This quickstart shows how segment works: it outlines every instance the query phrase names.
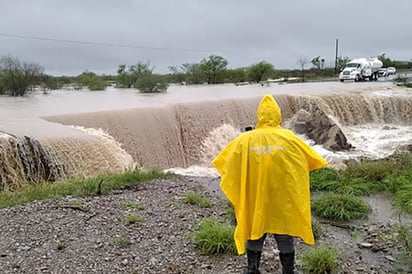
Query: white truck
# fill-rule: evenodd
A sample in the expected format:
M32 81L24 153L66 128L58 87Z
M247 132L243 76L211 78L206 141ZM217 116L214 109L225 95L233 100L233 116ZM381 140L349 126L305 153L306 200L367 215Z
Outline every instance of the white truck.
M386 76L390 74L395 74L396 70L392 67L388 68L383 68L383 63L377 58L374 57L370 58L361 58L353 59L347 63L344 69L340 72L339 77L340 82L344 82L345 80L362 81L367 79L371 81L374 81L381 77Z

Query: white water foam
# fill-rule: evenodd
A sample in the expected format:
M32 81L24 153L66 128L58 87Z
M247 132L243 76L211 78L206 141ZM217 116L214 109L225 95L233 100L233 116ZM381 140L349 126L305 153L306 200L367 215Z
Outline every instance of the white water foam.
M342 129L347 137L348 141L354 148L348 151L340 151L334 152L326 149L320 145L315 144L314 141L309 139L303 135L298 136L306 142L329 162L329 166L337 169L344 168L344 161L352 159L356 160L362 157L367 157L373 159L383 158L392 154L399 146L412 144L412 127L393 125L364 125L358 126L346 127ZM218 177L219 175L216 169L212 167L210 163L223 147L239 134L240 130L230 125L226 124L218 128L214 129L204 141L202 150L204 153L202 159L202 163L185 168L172 168L167 170L177 174L189 176L197 176Z
M68 127L70 127L78 130L91 136L98 138L104 145L106 147L110 148L110 152L113 153L113 157L117 160L117 163L121 166L123 166L125 170L128 169L132 169L136 167L136 164L130 154L129 154L122 148L122 144L118 142L110 135L101 128L96 129L94 128L87 128L80 126L76 126L72 125Z

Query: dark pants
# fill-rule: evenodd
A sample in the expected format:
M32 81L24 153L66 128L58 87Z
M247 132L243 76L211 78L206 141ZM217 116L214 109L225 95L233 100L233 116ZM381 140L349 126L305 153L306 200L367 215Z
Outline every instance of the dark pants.
M290 253L294 252L294 239L293 237L288 235L274 234L275 240L276 238L277 246L278 248L280 253ZM260 239L254 240L247 240L247 249L253 251L257 252L261 252L262 251L264 242L266 238L267 234L264 234Z

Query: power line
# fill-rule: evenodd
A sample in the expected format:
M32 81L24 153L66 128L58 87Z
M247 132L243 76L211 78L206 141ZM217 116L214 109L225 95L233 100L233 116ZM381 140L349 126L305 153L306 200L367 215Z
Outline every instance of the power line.
M160 47L141 46L129 44L121 44L102 42L83 41L79 40L57 39L56 38L44 37L20 35L4 33L0 33L0 36L14 38L32 40L47 41L63 43L80 44L84 45L99 46L109 47L126 48L140 49L149 50L172 51L182 51L203 52L207 52L220 51L229 52L235 50L223 49L204 49L182 48Z

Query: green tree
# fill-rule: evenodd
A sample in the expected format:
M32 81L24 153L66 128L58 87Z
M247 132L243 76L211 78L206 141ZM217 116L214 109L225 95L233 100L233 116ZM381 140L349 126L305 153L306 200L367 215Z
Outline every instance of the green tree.
M337 61L338 71L342 70L351 59L349 57L345 57L339 56L337 59Z
M131 77L128 71L127 70L126 65L122 64L118 66L116 81L116 85L121 88L131 88L133 84L131 80Z
M22 96L28 91L30 87L37 83L44 70L39 64L33 63L20 62L18 58L13 57L9 55L10 56L4 56L0 58L0 69L1 79L0 86L1 84L0 92L7 93L13 96Z
M173 66L169 66L168 68L171 73L171 78L172 82L180 84L184 83L186 80L186 76L184 72L180 71L178 67L175 65Z
M142 63L144 62L138 62L137 64L129 66L126 70L126 65L119 65L117 79L117 83L119 87L125 87L129 88L131 87L135 88L144 93L165 92L168 87L165 77L160 76L153 73L154 68L150 66L150 62Z
M93 72L85 71L77 77L77 81L82 87L86 87L90 89L91 90L104 90L106 86L105 81L100 77L94 73Z
M229 82L236 83L243 82L247 81L247 69L245 68L239 68L235 69L228 69L226 72L227 77Z
M153 74L144 74L146 75L141 75L138 79L135 84L135 86L140 92L145 93L153 93L166 92L166 91L168 87L167 83L161 78L161 76Z
M266 80L274 75L275 71L274 66L271 64L264 61L259 62L259 63L249 66L247 70L248 77L250 81L259 83Z
M206 76L200 64L196 63L186 63L181 66L181 68L184 72L186 75L186 82L190 83L191 84L201 84L206 81Z
M220 56L215 55L211 55L207 59L203 59L201 62L200 67L203 71L206 77L208 84L213 84L222 83L224 80L226 69L228 63L226 59Z
M377 57L381 62L382 60L383 66L384 67L389 67L394 66L394 61L389 58L387 58L385 53L383 53Z
M315 68L317 69L321 69L323 68L324 60L325 59L321 59L320 56L316 56L318 57L315 57L310 61Z
M5 75L1 70L0 72L0 94L5 94L7 92L5 84L4 84L6 80L5 79Z

